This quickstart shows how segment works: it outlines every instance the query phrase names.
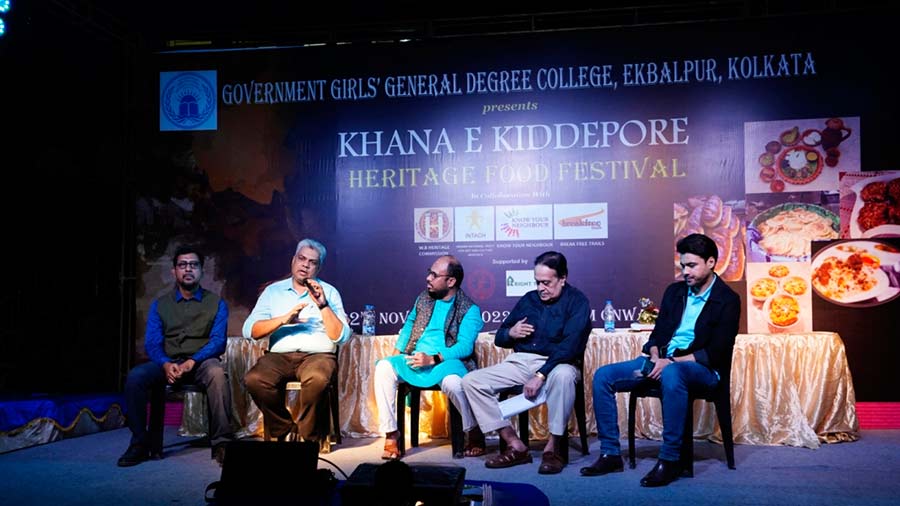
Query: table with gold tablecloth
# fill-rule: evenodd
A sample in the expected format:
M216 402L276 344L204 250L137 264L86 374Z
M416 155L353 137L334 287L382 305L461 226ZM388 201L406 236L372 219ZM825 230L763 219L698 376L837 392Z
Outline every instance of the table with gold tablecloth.
M855 406L855 395L843 343L838 334L830 332L811 332L800 334L743 334L737 336L732 367L732 405L735 443L768 445L779 444L816 448L822 442L855 441L858 428ZM355 335L340 349L339 366L340 415L343 434L353 437L377 436L377 415L373 389L374 362L392 353L396 334L367 337ZM588 431L596 433L591 397L593 372L602 365L631 359L639 355L650 333L619 330L611 334L594 328L585 353L585 386ZM267 347L267 340L254 341L242 338L229 338L226 360L231 379L235 414L247 433L261 433L261 415L243 388L242 378ZM442 395L425 392L420 430L436 437L446 437L446 402ZM662 422L660 403L657 399L640 399L636 415L636 429L640 436L661 440ZM695 404L695 437L718 439L713 404L699 402ZM482 333L475 342L479 368L500 362L511 350L494 347L492 334ZM544 407L530 411L530 428L535 439L547 438L546 412ZM618 394L619 427L625 435L627 418L627 394ZM573 419L570 429L573 434L577 432Z

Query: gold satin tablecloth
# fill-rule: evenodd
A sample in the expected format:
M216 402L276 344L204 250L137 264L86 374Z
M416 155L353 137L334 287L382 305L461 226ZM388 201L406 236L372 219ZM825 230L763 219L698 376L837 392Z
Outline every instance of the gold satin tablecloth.
M754 334L737 336L732 365L732 409L734 440L738 444L783 445L817 448L819 444L856 440L858 431L854 390L843 343L839 335L832 332L811 332L799 334ZM377 413L373 390L375 361L393 353L396 334L367 337L355 335L340 348L339 365L340 416L343 433L351 437L377 437ZM228 340L226 362L232 387L234 416L243 428L242 433L262 434L262 417L243 386L243 377L267 347L267 339L256 341L232 336ZM585 390L588 431L596 433L591 397L593 372L601 365L637 358L650 333L620 330L611 334L594 328L585 353ZM439 437L447 436L446 401L440 393L423 392L420 431ZM636 431L639 436L659 440L662 434L661 403L656 399L639 399L636 415ZM695 438L720 439L713 404L698 401L694 406ZM510 350L493 346L493 336L483 332L475 343L479 368L503 361ZM530 427L533 439L547 438L547 411L543 406L530 412ZM627 394L619 394L617 400L621 435L627 434ZM573 417L570 423L570 434L578 433Z

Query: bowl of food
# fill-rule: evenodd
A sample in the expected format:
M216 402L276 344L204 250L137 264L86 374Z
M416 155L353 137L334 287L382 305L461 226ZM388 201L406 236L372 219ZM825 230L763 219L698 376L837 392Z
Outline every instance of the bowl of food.
M770 330L775 333L781 333L788 332L797 327L800 320L800 305L798 299L791 295L783 293L778 293L767 299L763 306L763 314Z
M762 277L752 282L750 286L750 292L751 298L760 303L764 302L778 290L778 283L775 279L767 277Z
M785 265L781 264L777 264L772 266L768 269L768 273L770 277L777 278L783 278L790 273L789 268Z
M789 202L776 205L756 215L752 220L747 230L749 251L753 262L785 262L808 261L810 257L811 242L825 240L837 239L839 234L839 217L831 211L816 204Z
M823 165L823 160L818 151L814 148L802 145L797 145L786 150L779 156L775 167L780 176L787 182L797 185L801 185L809 183L816 179L822 171Z
M795 296L800 296L806 293L809 287L809 283L801 277L797 276L791 276L793 277L788 277L782 280L781 285L781 289L787 294Z
M821 131L814 129L807 129L802 133L801 138L804 145L808 146L813 147L817 146L821 144Z

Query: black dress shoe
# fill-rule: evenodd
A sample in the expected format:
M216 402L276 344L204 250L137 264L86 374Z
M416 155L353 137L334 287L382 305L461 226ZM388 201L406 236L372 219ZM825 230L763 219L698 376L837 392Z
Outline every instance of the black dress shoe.
M149 459L150 457L150 453L147 447L142 444L136 443L130 445L123 455L118 459L117 464L120 467L128 467L136 465Z
M651 471L641 479L640 485L644 487L656 487L665 486L677 479L681 472L681 466L679 462L663 460L659 459L657 463Z
M582 476L598 476L616 472L622 472L624 468L623 461L621 455L611 455L603 454L590 466L581 468L580 472Z

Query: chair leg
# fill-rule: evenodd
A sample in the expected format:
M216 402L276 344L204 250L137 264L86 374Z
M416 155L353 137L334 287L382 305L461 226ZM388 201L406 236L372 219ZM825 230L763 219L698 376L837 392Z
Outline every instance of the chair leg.
M728 466L729 469L736 469L735 463L734 450L733 433L731 412L730 399L730 392L727 399L720 399L714 403L716 410L720 428Z
M635 441L636 407L637 395L632 391L629 395L628 420L628 438L629 460L629 466L632 470L636 467L635 456Z
M525 445L527 448L529 445L529 411L527 410L518 415L519 429L519 438Z
M420 404L421 390L411 387L409 388L410 414L410 442L412 448L416 448L420 445L418 439L419 433L419 424Z
M451 449L451 455L455 458L460 458L465 457L463 453L465 444L464 439L464 434L461 415L453 403L450 401L450 427Z
M339 395L337 382L335 381L330 385L329 390L331 414L331 419L333 423L333 428L336 444L340 445L342 442L342 433L340 419Z
M576 395L574 408L577 422L581 445L581 455L589 455L588 440L588 436L586 423L584 384L583 381L576 383Z
M399 452L401 455L405 454L405 401L407 393L406 383L399 383L397 389L396 415L397 419L397 429L399 433L397 444Z

